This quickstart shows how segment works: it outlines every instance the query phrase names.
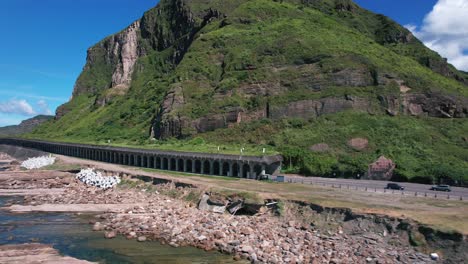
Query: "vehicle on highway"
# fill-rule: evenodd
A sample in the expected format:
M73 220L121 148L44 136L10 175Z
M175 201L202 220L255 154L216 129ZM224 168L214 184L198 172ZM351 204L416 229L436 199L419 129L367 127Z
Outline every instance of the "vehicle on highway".
M385 188L385 189L400 190L404 190L404 187L396 183L388 183L386 187Z
M431 187L430 190L439 191L451 192L451 189L449 185L435 185Z

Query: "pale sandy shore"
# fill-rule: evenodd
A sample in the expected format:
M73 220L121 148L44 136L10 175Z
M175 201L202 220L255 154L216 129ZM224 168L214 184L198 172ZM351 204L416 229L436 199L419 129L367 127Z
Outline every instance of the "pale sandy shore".
M8 207L4 207L3 209L11 212L17 213L40 212L53 212L76 213L101 213L105 212L112 213L122 212L127 208L133 208L131 207L146 205L144 204L42 204L40 205L13 205Z
M90 262L83 260L81 260L66 256L61 256L57 250L48 245L38 244L34 243L32 244L10 245L6 245L0 246L0 263L19 264L26 264L24 263L33 264L45 263L50 264L90 264L95 262Z

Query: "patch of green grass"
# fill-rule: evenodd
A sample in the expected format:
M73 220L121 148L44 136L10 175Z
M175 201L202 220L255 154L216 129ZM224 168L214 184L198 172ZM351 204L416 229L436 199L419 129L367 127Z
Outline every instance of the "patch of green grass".
M367 170L367 165L374 161L381 155L391 158L397 165L396 174L403 179L411 179L417 181L423 179L435 180L446 177L456 180L467 180L468 162L468 144L461 136L468 128L468 121L460 119L418 118L403 116L394 117L386 116L371 116L365 113L345 112L337 114L327 115L306 121L291 119L286 119L274 122L255 122L229 129L224 129L204 134L203 137L216 141L248 142L271 145L282 154L285 159L283 165L285 171L302 173L310 175L355 177L359 172L362 176ZM356 137L366 138L370 142L364 150L358 151L348 146L347 142L351 139ZM325 142L330 150L320 153L309 150L312 145Z
M180 172L164 170L155 169L147 168L140 168L141 170L149 172L154 172L163 173L169 175L179 176L188 177L195 177L210 178L214 178L222 180L232 181L236 181L240 180L240 178L232 177L221 176L209 175L196 174Z
M255 204L262 204L265 202L264 201L257 193L253 192L249 192L237 191L225 189L214 189L213 191L221 194L227 197L230 196L235 196L240 197L244 199L244 203Z
M57 171L55 170L64 171L79 170L81 169L80 165L72 164L65 164L57 163L55 164L54 164L41 168L43 170L48 170Z

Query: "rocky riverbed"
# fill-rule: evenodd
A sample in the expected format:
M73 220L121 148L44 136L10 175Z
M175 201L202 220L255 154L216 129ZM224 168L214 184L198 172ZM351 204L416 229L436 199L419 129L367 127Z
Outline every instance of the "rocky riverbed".
M107 238L123 237L141 242L152 241L159 241L175 248L189 246L200 248L209 251L219 251L230 255L236 260L244 259L254 263L433 263L429 254L420 253L407 244L399 242L399 235L372 231L357 234L349 232L338 223L334 228L327 229L288 215L278 216L277 208L260 205L253 215L232 215L224 211L225 202L222 197L205 194L194 186L183 186L168 182L152 185L158 181L151 180L147 183L134 179L129 180L111 190L88 186L70 175L62 177L38 177L33 179L25 177L16 179L0 178L0 188L6 193L12 189L16 191L23 189L29 190L51 188L54 192L34 192L24 198L24 206L16 205L6 208L15 211L58 211L63 212L67 210L73 212L86 211L91 207L93 212L101 212L98 216L89 221L93 230ZM212 206L198 205L199 201L206 204L208 196Z
M174 247L193 246L207 250L216 250L232 255L236 259L247 259L255 263L431 263L430 255L415 252L412 248L388 244L382 235L371 233L364 235L350 235L339 230L335 232L324 232L302 223L276 216L267 212L252 216L236 216L199 210L193 203L175 199L144 188L102 190L94 187L88 187L78 182L72 182L66 188L66 193L32 196L25 199L26 203L35 205L48 204L111 204L140 203L140 205L100 215L94 220L90 221L95 231L101 231L106 238L113 238L119 235L142 242L150 240L157 240Z

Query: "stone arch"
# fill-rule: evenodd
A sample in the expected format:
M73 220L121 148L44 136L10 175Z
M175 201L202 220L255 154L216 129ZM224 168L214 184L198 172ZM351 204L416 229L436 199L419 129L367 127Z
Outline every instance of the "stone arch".
M202 169L203 168L202 174L207 174L207 175L211 174L210 172L210 168L211 164L209 160L204 160L203 163Z
M137 159L136 164L137 167L141 167L142 165L142 157L139 155L137 155Z
M239 177L240 169L240 167L238 163L236 162L232 164L232 176L235 177Z
M201 169L202 165L202 162L199 160L195 160L195 170L194 172L198 174L201 174L202 173Z
M221 170L221 174L219 175L226 176L232 176L230 175L229 174L230 170L230 166L229 162L223 162L222 165Z
M170 166L169 170L174 171L178 170L177 169L176 158L170 158Z
M164 170L168 170L168 158L164 157L162 159L161 169Z
M130 166L134 166L135 164L135 156L132 154L131 153L129 160L129 164Z
M193 170L193 166L192 168L193 164L193 161L191 159L187 159L186 162L186 172L187 172L191 173Z
M179 158L177 164L177 166L176 170L179 171L184 171L184 160L181 158Z
M255 175L251 176L254 177L257 179L259 178L257 177L261 174L262 170L262 166L260 164L256 164L254 167L253 171Z
M222 173L220 165L220 161L216 160L217 161L213 161L213 175L222 175Z
M241 169L242 174L241 177L244 178L249 178L250 166L249 164L245 163L242 166L242 171Z
M149 162L148 167L150 168L154 168L155 162L154 164L155 160L154 156L150 156L149 158Z
M148 158L145 154L142 158L142 167L148 167Z
M161 157L156 157L156 161L155 168L158 169L162 169L161 165L162 167L162 164Z

